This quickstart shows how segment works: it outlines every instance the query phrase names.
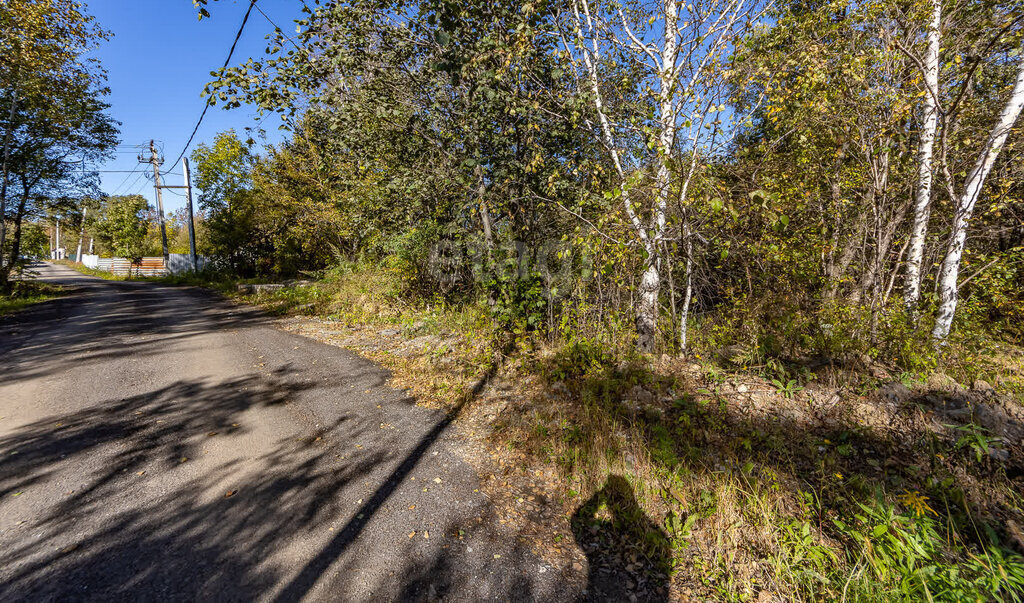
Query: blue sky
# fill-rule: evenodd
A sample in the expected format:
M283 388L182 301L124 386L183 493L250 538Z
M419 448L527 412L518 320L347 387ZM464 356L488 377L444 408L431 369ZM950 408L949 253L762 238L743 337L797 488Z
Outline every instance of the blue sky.
M166 184L182 184L180 164L169 165L180 153L204 107L200 93L210 78L209 72L222 66L248 6L248 0L222 0L210 3L211 18L199 21L191 0L88 0L88 8L102 26L113 33L113 38L101 46L95 54L109 74L111 115L121 123L121 138L124 145L147 144L153 138L166 157L162 171L172 172L165 179ZM140 175L146 166L138 166L137 151L121 147L115 159L97 167L102 170L132 170L138 168L138 173L101 173L102 189L108 193L141 193L154 204L152 180ZM244 107L228 111L213 106L208 112L190 148L209 140L218 132L234 127L241 133L244 127L256 125L254 110ZM249 56L262 56L266 45L265 36L273 31L273 26L257 11L253 9L232 60L232 65L244 62ZM294 31L294 19L301 17L299 0L259 0L259 7L286 32ZM283 135L277 130L278 118L271 115L263 124L271 143L279 141ZM165 211L171 211L184 205L184 197L164 191Z

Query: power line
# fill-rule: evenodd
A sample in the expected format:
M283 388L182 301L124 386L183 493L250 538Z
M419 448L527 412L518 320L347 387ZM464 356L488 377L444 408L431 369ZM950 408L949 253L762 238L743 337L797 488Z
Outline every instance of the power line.
M128 188L127 191L132 191L133 189L141 178L147 174L144 172L140 172L136 178ZM132 192L127 192L124 194L136 194L141 192L141 189L136 189ZM114 192L110 195L114 197Z
M224 63L221 69L225 69L230 62L238 42L242 34L252 10L258 0L250 0L250 3ZM187 151L197 132L207 112L211 105L211 97L208 96L203 110L192 133L178 157L171 165L176 165L181 159Z
M255 6L256 9L275 29L278 32L287 40L297 49L299 49L298 45L289 35L285 33L283 29L266 14L259 6Z
M135 169L125 177L119 185L115 188L113 193L111 193L112 195L122 188L126 182L131 178L131 173L138 172L138 167L140 166L136 165Z

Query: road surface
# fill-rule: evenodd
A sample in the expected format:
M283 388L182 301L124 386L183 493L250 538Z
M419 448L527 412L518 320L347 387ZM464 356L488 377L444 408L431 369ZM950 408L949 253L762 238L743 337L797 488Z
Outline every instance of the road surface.
M455 453L446 414L419 407L386 384L386 371L350 352L277 330L258 310L225 302L202 290L133 282L103 281L45 263L38 278L70 287L72 294L0 320L0 600L454 600L571 600L578 597L575 578L558 574L487 519L488 507L472 468Z

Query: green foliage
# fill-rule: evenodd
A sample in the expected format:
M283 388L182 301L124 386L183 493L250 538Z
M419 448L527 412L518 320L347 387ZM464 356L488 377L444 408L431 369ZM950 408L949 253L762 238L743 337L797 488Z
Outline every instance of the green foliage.
M105 203L102 221L98 225L97 234L115 255L139 262L146 252L145 240L150 226L144 215L148 208L148 202L140 195L109 197Z
M24 280L14 282L9 293L0 293L0 316L20 311L29 306L56 298L64 294L60 288L43 283Z
M857 568L864 568L864 573L851 576L864 594L874 593L874 597L895 598L903 600L923 600L952 601L998 599L1019 602L1024 591L1024 558L1000 547L997 542L989 542L983 549L971 551L963 542L948 536L948 527L941 525L924 497L916 492L906 492L901 498L903 511L879 498L870 504L859 504L860 512L849 522L833 520L839 531L859 545L853 562Z

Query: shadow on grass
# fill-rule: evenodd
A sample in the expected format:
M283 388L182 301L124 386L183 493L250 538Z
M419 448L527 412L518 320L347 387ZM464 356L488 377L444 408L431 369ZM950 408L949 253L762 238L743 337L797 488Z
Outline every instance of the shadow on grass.
M552 379L547 394L510 406L497 420L532 451L539 451L569 474L599 478L604 470L613 472L605 485L575 512L573 528L591 562L590 587L614 589L642 574L635 571L609 571L604 582L594 570L623 555L615 533L622 524L650 537L648 564L660 569L665 548L656 544L664 534L638 507L628 483L614 472L627 470L633 483L646 485L647 508L668 509L680 520L694 518L692 539L687 526L675 560L689 586L709 596L751 596L780 578L771 568L787 562L785 548L814 547L823 560L837 551L840 564L854 565L862 545L846 527L860 526L856 517L881 498L913 519L913 500L931 500L928 516L951 535L951 541L935 540L942 556L907 563L963 563L965 568L986 551L1024 567L1014 548L1024 546L1012 526L1023 526L1024 458L1020 442L996 440L971 424L969 415L954 420L942 413L949 395L937 391L906 395L896 400L883 397L848 397L842 402L807 395L783 396L773 388L740 396L702 375L675 376L656 374L638 364L614 364L598 351L571 350L544 360L537 370ZM1016 585L996 567L988 577L1000 585L987 596L1021 595L1024 581ZM591 535L586 529L596 506L600 528ZM799 569L809 576L830 566L826 561L819 567ZM731 488L731 500L715 499L721 488ZM738 403L761 395L759 404ZM800 536L804 524L814 533ZM785 530L798 525L794 537Z
M642 601L668 601L668 579L672 560L670 542L661 528L648 518L637 502L632 488L626 479L618 475L610 475L602 488L576 510L570 522L578 545L587 556L589 569L588 574L587 599L591 601L626 601L633 597ZM641 576L631 568L638 564L650 569Z

